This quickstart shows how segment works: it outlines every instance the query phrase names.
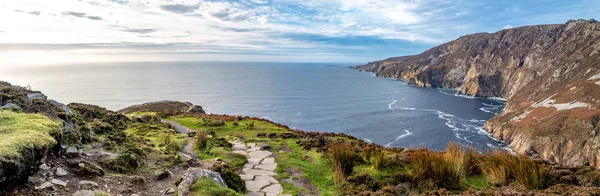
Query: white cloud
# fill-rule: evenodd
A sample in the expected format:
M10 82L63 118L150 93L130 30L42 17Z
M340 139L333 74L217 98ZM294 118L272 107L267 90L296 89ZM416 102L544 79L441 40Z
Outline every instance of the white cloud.
M510 25L507 25L502 28L504 29L509 29L514 28Z

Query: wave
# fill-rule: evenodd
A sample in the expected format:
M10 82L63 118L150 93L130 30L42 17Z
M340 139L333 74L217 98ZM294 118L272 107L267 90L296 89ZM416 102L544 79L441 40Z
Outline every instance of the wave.
M397 100L395 100L389 104L388 107L391 111L395 111L394 110L392 107L393 104L397 102Z
M390 147L393 143L397 142L403 138L409 136L413 134L409 131L407 130L403 130L405 131L405 133L399 136L393 141L385 145L385 147Z

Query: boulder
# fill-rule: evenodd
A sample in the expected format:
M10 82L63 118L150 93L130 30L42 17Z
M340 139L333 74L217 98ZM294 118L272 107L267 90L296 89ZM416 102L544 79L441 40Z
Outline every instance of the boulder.
M63 186L67 186L67 182L61 181L63 180L56 179L52 179L51 182L52 184L57 185Z
M0 106L0 110L9 110L18 111L22 111L22 108L15 104L11 103L7 103L7 104L1 107Z
M69 158L75 157L79 157L80 154L78 149L74 147L69 146L65 146L64 149L64 155L67 157L71 157Z
M178 186L179 194L182 195L187 195L189 192L189 190L194 183L200 178L205 176L211 179L216 182L220 185L226 187L227 187L225 181L223 180L218 172L216 172L200 168L189 168L186 172L182 177L182 181L181 182Z
M41 100L45 101L47 100L47 96L41 93L29 93L31 94L27 94L27 97L25 101L26 104L30 104L34 101L32 100Z
M68 173L66 170L61 167L57 167L59 168L56 168L55 175L59 177L66 176Z
M73 113L71 109L66 105L57 101L51 99L47 101L49 102L49 103L61 109L66 113L64 114L72 115Z
M105 174L105 171L99 166L93 163L86 161L83 160L78 163L78 168L79 172L89 175L102 176Z

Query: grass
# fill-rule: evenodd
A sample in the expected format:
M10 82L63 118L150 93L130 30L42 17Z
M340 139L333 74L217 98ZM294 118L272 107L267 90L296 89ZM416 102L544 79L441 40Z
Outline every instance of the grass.
M165 127L161 124L142 124L138 123L132 125L125 129L125 133L129 135L137 136L142 137L149 140L157 148L167 151L178 151L178 149L182 149L184 145L188 142L189 138L184 134L179 134Z
M199 179L198 179L191 188L192 195L199 196L242 196L242 194L238 194L233 190L226 187L224 187L218 184L209 178L207 177L203 177Z
M49 148L57 143L53 136L59 133L61 129L61 123L54 121L43 115L39 114L28 114L5 110L0 110L0 139L0 161L7 162L16 162L21 156L20 151L28 149L32 149Z
M489 156L485 157L481 167L488 182L494 185L507 185L512 182L515 181L525 186L530 189L542 189L547 188L550 184L550 170L542 165L535 162L525 157L512 155L505 151L495 151Z
M425 151L419 151L411 155L410 159L415 178L422 180L431 179L437 186L453 190L459 189L461 183L469 173L475 165L473 164L472 157L474 156L472 151L470 150L461 149L457 144L451 143L448 147L446 152L441 153Z
M329 154L331 158L334 175L336 184L340 185L344 182L347 176L351 174L355 164L355 162L358 157L356 150L349 142L341 142L337 143L334 143L329 146Z

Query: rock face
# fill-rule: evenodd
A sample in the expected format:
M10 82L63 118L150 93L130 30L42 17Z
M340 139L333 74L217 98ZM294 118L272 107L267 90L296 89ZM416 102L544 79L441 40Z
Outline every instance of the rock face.
M503 30L495 33L483 33L464 36L426 51L418 55L392 58L355 67L357 69L374 72L379 76L396 78L418 86L453 88L464 94L485 97L501 97L509 99L503 113L489 120L484 128L495 137L504 140L517 153L537 157L564 165L590 165L600 168L600 109L600 23L594 20L572 20L565 24L530 26Z

